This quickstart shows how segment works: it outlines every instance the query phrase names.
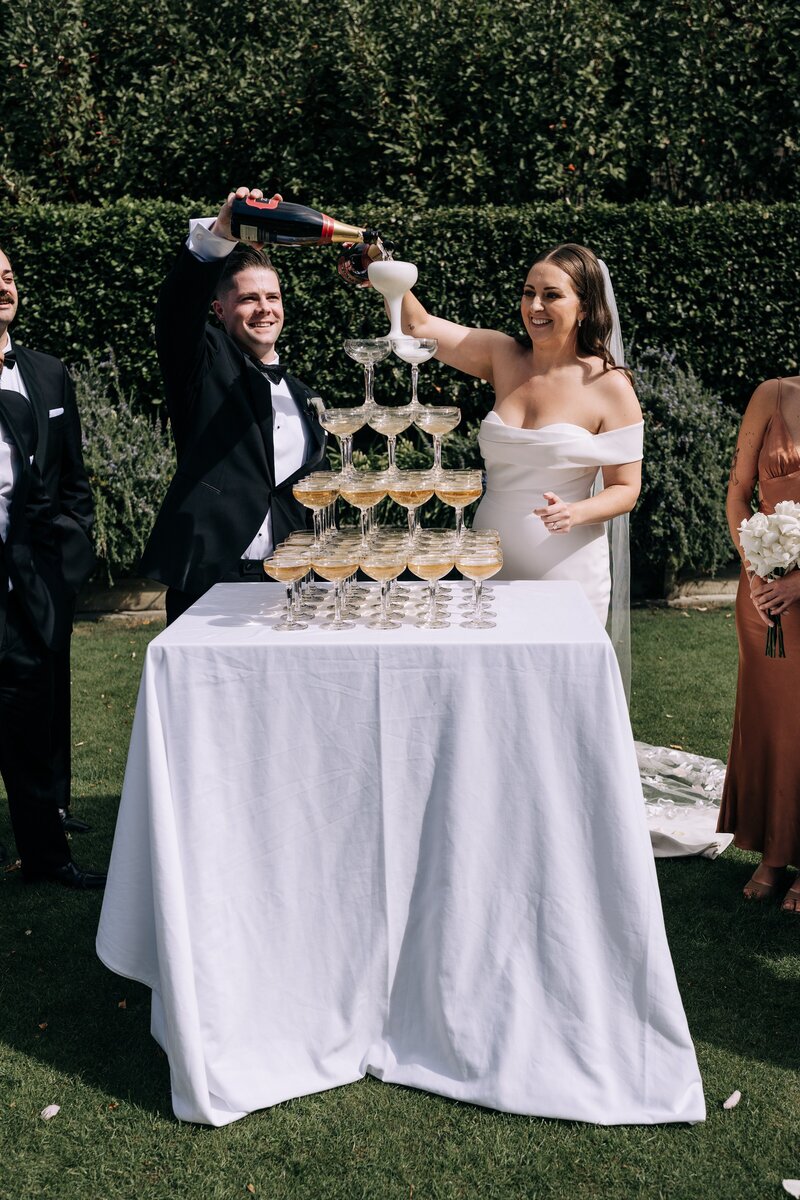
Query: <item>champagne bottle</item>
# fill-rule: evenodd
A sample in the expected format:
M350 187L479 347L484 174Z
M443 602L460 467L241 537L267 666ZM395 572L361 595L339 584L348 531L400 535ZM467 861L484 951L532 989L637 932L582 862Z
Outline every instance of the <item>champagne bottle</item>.
M375 244L380 236L377 231L340 222L325 214L305 206L273 199L265 200L246 197L233 199L231 229L234 236L245 242L265 243L298 246L349 242Z
M346 282L358 285L362 284L368 280L368 270L370 263L383 258L393 250L393 243L381 240L379 244L361 241L344 250L337 263L337 269L339 273Z

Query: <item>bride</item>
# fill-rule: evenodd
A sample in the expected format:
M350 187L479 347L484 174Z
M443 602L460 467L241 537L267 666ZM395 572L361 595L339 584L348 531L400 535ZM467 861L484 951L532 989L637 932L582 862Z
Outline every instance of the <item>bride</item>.
M602 624L606 624L612 588L605 523L633 509L640 491L643 444L643 416L628 374L610 353L613 295L602 265L590 249L568 242L540 255L530 268L522 290L521 314L527 337L523 342L498 331L467 327L430 315L412 292L403 299L403 329L409 336L438 340L437 359L461 371L488 381L495 390L495 407L480 424L479 445L487 470L486 491L472 523L475 528L490 527L499 530L504 556L503 578L578 581ZM598 470L602 471L603 489L592 495Z
M640 494L644 428L641 410L623 362L623 349L611 282L604 264L587 247L565 243L540 255L530 269L522 290L521 314L526 336L520 341L497 331L465 327L430 315L410 292L403 301L404 331L411 336L437 338L437 358L464 372L490 381L495 391L495 407L480 424L479 443L487 471L486 491L472 524L499 530L505 562L500 578L574 580L581 585L601 623L607 623L627 693L630 679L628 514ZM732 838L713 832L724 764L685 752L635 743L656 855L703 853L714 858ZM670 820L679 811L680 822Z

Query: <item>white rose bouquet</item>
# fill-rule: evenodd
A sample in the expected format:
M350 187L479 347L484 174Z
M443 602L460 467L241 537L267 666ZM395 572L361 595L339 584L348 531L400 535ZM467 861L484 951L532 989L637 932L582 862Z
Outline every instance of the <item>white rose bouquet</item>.
M800 504L790 501L782 501L775 505L775 512L769 515L759 512L742 522L739 527L740 544L751 569L762 579L767 580L782 576L796 568L800 559ZM780 615L773 617L773 625L767 630L766 655L773 657L785 657L784 641Z

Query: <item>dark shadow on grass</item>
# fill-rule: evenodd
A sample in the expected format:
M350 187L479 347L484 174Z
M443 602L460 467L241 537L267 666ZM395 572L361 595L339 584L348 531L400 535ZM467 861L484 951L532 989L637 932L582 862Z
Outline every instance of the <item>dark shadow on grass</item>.
M107 1093L109 1101L125 1101L173 1120L167 1059L150 1035L150 989L110 973L96 957L95 939L102 901L101 892L74 892L52 883L24 885L18 870L0 871L0 910L4 929L0 945L0 1042L65 1074L80 1076L83 1083ZM73 808L93 824L92 833L71 838L72 855L80 865L104 865L108 861L118 796L75 798ZM0 832L0 840L8 841L5 826Z
M800 1038L800 1012L797 1006L797 937L800 926L798 918L780 912L779 904L753 904L742 899L741 890L758 862L758 856L731 850L715 861L697 858L658 861L658 873L669 943L692 1037L757 1062L795 1070L798 1065ZM786 967L789 959L794 960L794 973Z

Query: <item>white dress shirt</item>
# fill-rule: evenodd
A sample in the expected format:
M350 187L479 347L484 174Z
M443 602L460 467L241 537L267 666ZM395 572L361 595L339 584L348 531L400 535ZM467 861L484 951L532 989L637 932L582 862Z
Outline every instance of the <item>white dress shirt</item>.
M306 422L284 379L277 384L271 384L273 416L273 439L275 480L276 486L288 478L303 465L309 455L311 439ZM208 262L228 256L237 244L212 232L211 228L216 218L190 219L187 247L199 260ZM269 556L274 548L271 514L268 510L255 537L242 554L242 559L257 560ZM269 365L277 364L279 360L277 353Z

